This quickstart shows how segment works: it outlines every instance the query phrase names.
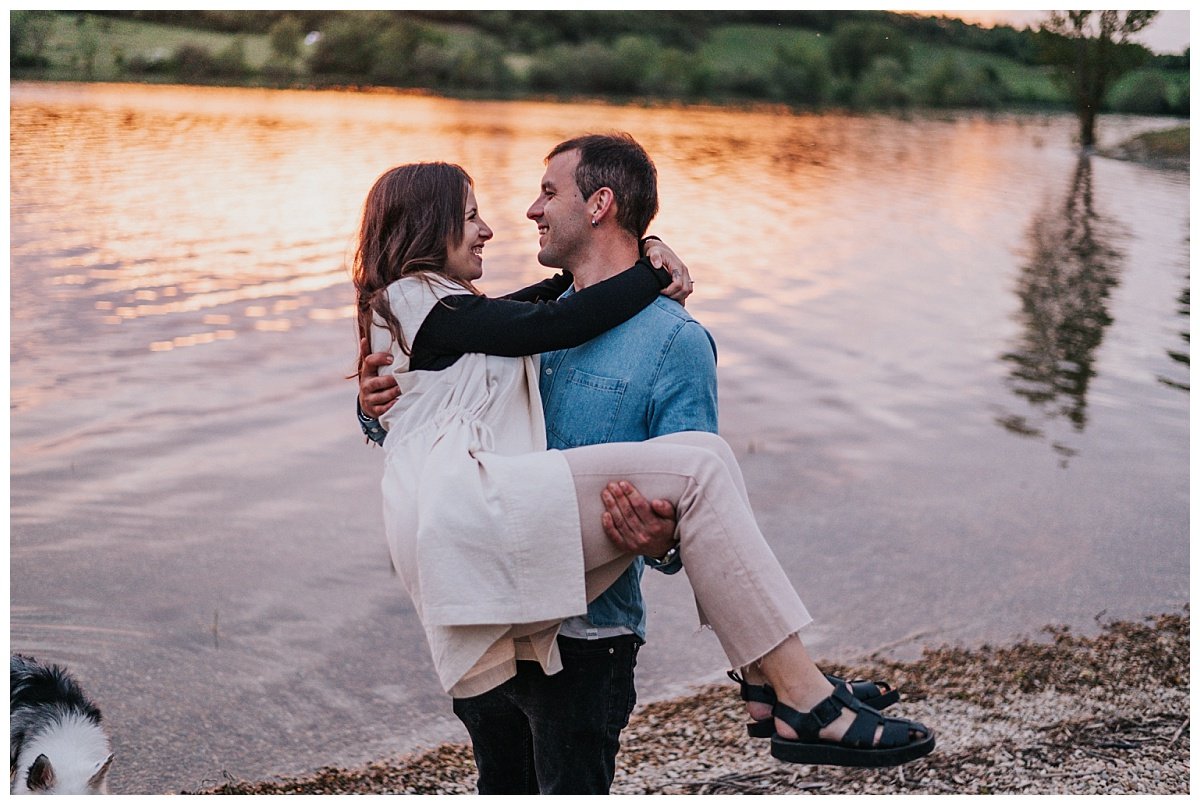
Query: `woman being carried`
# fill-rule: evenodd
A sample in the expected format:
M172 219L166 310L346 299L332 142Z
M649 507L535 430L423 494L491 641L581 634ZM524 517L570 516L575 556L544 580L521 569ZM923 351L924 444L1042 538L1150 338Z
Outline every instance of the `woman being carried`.
M677 536L703 622L711 625L732 665L767 685L743 687L761 702L774 702L771 716L758 712L760 734L772 734L771 754L784 761L863 766L896 765L928 754L934 747L933 731L916 722L883 716L859 700L845 684L834 685L813 663L796 632L812 620L755 524L738 464L725 441L710 433L686 432L643 441L547 451L537 376L539 352L575 347L631 318L671 284L670 274L641 258L627 271L562 298L573 278L565 273L497 300L480 295L471 283L482 275L482 245L493 234L478 214L471 179L461 168L440 162L395 167L379 178L367 197L354 269L360 336L371 339L372 351L391 351L400 397L381 419L388 431L383 486L385 524L393 560L421 618L442 686L456 698L479 695L512 677L518 660L537 660L549 674L561 668L555 640L561 619L580 614L635 558L610 542L601 525L601 493L612 480L629 479L647 498L671 501L678 514Z

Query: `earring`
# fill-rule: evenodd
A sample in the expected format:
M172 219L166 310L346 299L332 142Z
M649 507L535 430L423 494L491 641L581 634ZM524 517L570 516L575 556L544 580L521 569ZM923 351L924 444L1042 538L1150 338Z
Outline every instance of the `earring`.
M598 222L594 217L591 222L591 226L594 228L598 227Z

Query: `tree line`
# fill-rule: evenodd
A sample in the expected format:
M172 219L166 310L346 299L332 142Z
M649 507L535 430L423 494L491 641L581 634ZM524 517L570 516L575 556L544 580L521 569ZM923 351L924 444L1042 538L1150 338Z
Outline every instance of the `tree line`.
M1011 104L1056 103L1014 82L992 63L974 63L951 54L945 48L967 49L1031 67L1071 61L1076 55L1062 44L1071 34L1044 24L1041 29L983 28L952 19L867 11L408 11L143 11L95 12L105 19L130 19L235 35L224 47L185 43L168 52L118 54L118 68L129 77L175 77L187 81L255 80L275 84L367 84L504 96L534 93L642 96L684 100L755 100L807 106L832 105L867 108L916 106L993 108ZM1187 114L1188 95L1171 89L1154 69L1099 101L1118 111ZM705 45L730 25L770 26L821 35L785 38L762 47L754 59L733 62L714 57ZM43 59L46 24L59 14L28 11L10 13L12 68L37 67ZM1107 76L1107 93L1121 73L1143 66L1165 69L1186 68L1191 55L1159 57L1124 38L1105 53L1118 55L1119 69ZM251 66L244 36L268 37L271 56ZM937 44L945 55L913 64L917 43ZM88 74L96 46L84 44L77 57ZM1058 103L1076 100L1067 69ZM86 39L87 26L80 24L80 40Z

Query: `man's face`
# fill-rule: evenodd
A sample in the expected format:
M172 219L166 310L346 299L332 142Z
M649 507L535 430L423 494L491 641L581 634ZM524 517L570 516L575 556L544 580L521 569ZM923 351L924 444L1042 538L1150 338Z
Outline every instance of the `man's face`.
M539 262L548 267L571 269L580 250L586 247L590 228L589 212L575 180L575 171L581 157L577 149L558 154L549 160L541 184L541 192L536 200L527 211L527 216L538 225L540 250L538 256Z

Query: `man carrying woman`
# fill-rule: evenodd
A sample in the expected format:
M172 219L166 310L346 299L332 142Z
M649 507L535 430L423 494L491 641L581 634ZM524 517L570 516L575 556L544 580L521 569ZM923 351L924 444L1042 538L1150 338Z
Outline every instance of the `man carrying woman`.
M636 592L637 565L606 536L600 520L608 483L622 478L680 508L678 547L659 541L670 530L669 505L658 503L645 552L687 562L698 600L760 709L757 721L773 727L772 754L795 762L888 765L913 759L933 749L933 734L921 724L883 717L817 671L794 632L810 620L753 522L737 465L724 443L707 432L657 438L647 445L589 443L661 436L679 430L716 430L711 345L705 331L657 293L673 279L639 260L639 240L657 207L652 163L629 137L590 137L564 143L550 154L540 196L528 212L541 232L539 261L572 272L500 300L478 296L470 283L482 273L482 250L491 233L477 211L468 178L452 166L405 166L382 176L367 202L356 270L362 329L395 360L388 373L404 392L382 418L392 429L384 488L392 554L423 619L440 675L475 742L481 791L607 791L620 731L633 704L631 655L626 696L608 690L603 739L577 751L568 737L577 720L569 713L569 675L550 673L567 666L572 628L600 641L600 594L627 576ZM591 338L638 332L638 320L657 308L663 325L607 357L649 365L648 383L630 383L567 363ZM586 423L607 403L614 424L589 435L563 419L563 408L581 406ZM649 167L649 194L610 168L620 153ZM645 433L617 429L623 394L639 395ZM676 361L700 367L700 389L661 358L681 335L692 342ZM604 756L603 767L585 779L568 779L576 763L576 757ZM364 377L362 401L369 414L382 391ZM635 623L617 622L639 639L644 613L637 593ZM575 386L609 394L570 400ZM760 713L770 696L776 721ZM531 392L534 377L541 381L541 397ZM551 351L541 364L526 356ZM583 688L598 687L580 673ZM583 707L578 721L596 709Z

